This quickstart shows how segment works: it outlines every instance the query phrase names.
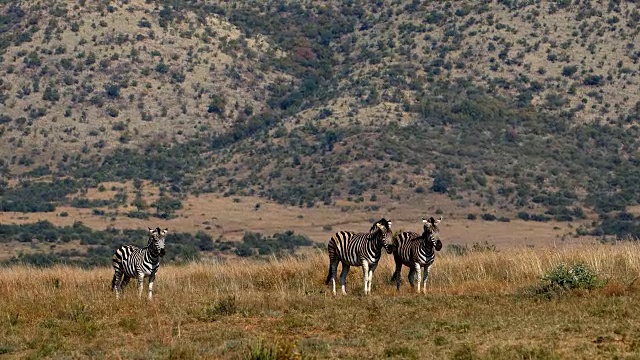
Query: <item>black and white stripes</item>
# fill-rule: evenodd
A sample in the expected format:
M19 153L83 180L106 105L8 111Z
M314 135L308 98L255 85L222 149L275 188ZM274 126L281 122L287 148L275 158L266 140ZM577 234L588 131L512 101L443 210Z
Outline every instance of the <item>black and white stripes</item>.
M438 225L442 219L436 220L432 217L428 219L423 219L423 232L421 235L414 232L402 232L396 235L393 240L394 243L393 252L395 264L395 271L391 279L396 279L396 284L397 290L399 290L401 281L401 270L403 265L410 267L408 278L412 288L414 285L414 278L417 273L418 282L417 293L421 292L421 283L426 294L426 284L429 273L429 268L433 263L435 259L435 251L440 251L442 247L442 243L439 238L438 231ZM421 279L421 269L423 266L424 270Z
M149 228L149 238L147 246L143 248L131 245L124 245L117 249L112 258L113 262L114 274L112 282L112 288L116 293L116 297L119 297L122 290L132 278L137 278L139 296L142 296L144 284L144 278L149 276L148 294L148 298L152 299L153 284L155 276L160 264L160 257L164 256L165 252L165 240L168 229L161 230L160 228L153 229Z
M336 276L338 263L342 263L342 269L340 278L342 293L346 295L346 281L347 275L351 266L361 266L363 270L364 288L364 293L369 294L371 290L371 284L374 272L377 266L382 253L383 246L389 255L392 251L390 221L383 218L373 225L369 233L358 233L346 231L340 231L333 235L328 244L328 252L330 263L326 284L332 283L332 291L335 296L336 292Z

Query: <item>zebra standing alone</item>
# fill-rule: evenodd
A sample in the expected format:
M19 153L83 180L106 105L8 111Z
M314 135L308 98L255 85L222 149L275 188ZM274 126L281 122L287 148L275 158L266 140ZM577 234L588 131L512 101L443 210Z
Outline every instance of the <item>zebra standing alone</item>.
M332 292L336 296L336 279L338 263L342 263L342 270L340 276L341 287L343 295L346 295L346 285L347 275L351 266L362 266L364 283L364 293L369 294L371 290L371 286L373 275L381 256L381 251L383 247L390 255L392 252L390 221L383 218L373 225L369 233L357 233L346 231L340 231L333 235L328 244L328 251L330 263L326 284L332 283Z
M439 238L438 231L438 225L441 221L442 217L437 221L432 217L427 220L423 218L423 234L421 235L414 232L401 232L394 237L394 246L393 251L395 266L395 271L391 279L396 281L397 290L399 290L401 281L401 270L403 265L407 265L410 269L408 277L411 287L414 287L414 277L417 272L418 283L417 292L421 292L421 283L426 294L426 284L429 273L429 268L433 263L435 259L435 250L440 251L442 247L442 243ZM424 267L424 272L421 279L421 267Z
M123 245L116 250L112 258L113 262L114 274L112 282L112 288L116 293L118 299L121 291L128 283L131 278L137 278L139 298L142 296L144 285L144 278L149 276L148 293L148 298L152 299L153 284L155 276L160 264L160 257L165 256L165 240L168 229L161 230L160 228L153 229L149 228L150 235L147 246L143 248L131 245Z

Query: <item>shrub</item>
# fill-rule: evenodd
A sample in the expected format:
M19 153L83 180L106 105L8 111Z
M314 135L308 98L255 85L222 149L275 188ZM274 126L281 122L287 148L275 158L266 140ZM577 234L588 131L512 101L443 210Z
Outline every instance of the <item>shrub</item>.
M108 98L115 99L120 97L120 88L121 88L119 84L108 84L104 86L105 92Z
M492 214L487 213L483 213L485 214L482 214L481 218L486 221L494 221L496 220L496 216Z
M461 256L466 255L469 249L466 245L452 244L448 244L446 248L446 252L452 254L456 256Z
M225 110L226 101L224 97L214 94L210 96L211 100L207 109L207 112L210 113L223 114Z
M119 114L119 110L113 107L108 107L106 110L107 115L109 115L111 117L117 117Z
M562 70L562 75L566 77L567 77L571 76L577 72L577 66L573 65L568 65L570 66L564 66Z
M156 66L155 69L157 72L163 74L168 73L169 69L168 65L163 62L165 61L161 60Z
M143 211L131 211L127 213L127 216L130 218L143 219L147 219L149 218L149 214L147 212Z
M543 284L533 287L533 293L537 295L542 295L549 298L555 297L574 290L591 290L603 286L604 282L600 280L596 273L583 263L577 263L573 265L568 265L563 263L551 269L544 274L541 279Z
M600 281L597 276L587 265L580 263L578 263L571 266L565 264L561 264L547 272L542 278L542 280L548 282L549 285L556 286L569 290L576 289L593 289L602 285L601 279Z
M47 86L43 94L43 100L54 102L59 101L60 97L59 91L55 87Z
M123 121L119 121L115 123L114 123L112 127L112 130L117 131L122 131L126 129L127 125Z
M228 296L219 300L211 307L207 309L206 313L207 317L215 319L219 316L232 315L236 313L238 309L235 296Z
M603 85L603 76L599 75L590 75L585 78L583 82L585 84L583 85L592 86L598 86Z
M476 252L497 252L496 246L494 244L490 244L489 242L485 240L484 243L475 242L472 244L471 251Z
M430 189L432 192L439 193L443 194L448 192L449 188L455 186L455 180L453 176L450 172L446 171L441 171L434 174L433 177L433 183Z

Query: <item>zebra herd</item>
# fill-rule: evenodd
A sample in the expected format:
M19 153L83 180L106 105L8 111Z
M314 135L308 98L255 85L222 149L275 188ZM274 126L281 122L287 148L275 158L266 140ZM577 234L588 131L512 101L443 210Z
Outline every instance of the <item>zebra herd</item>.
M410 267L408 278L411 286L414 287L414 275L418 274L418 293L422 283L425 294L429 268L435 260L435 251L441 251L442 243L439 238L439 232L438 225L442 219L436 220L432 217L423 221L423 234L412 232L401 232L392 237L391 221L383 218L375 223L368 233L357 233L345 231L340 231L333 235L328 244L329 267L326 285L332 284L332 293L336 296L336 278L338 262L343 264L340 279L342 294L346 296L346 279L351 266L361 266L363 271L364 293L368 295L371 291L371 285L374 272L382 255L382 247L389 254L393 254L395 263L395 271L391 279L396 279L396 290L400 289L402 265ZM421 268L425 269L420 280Z
M402 265L409 267L408 279L413 289L417 275L417 292L421 293L421 286L425 293L429 270L435 259L435 251L441 251L442 243L439 238L439 224L443 217L436 220L431 216L428 220L423 218L423 234L412 232L401 232L392 236L391 221L383 218L375 222L368 233L359 233L348 231L339 231L332 236L328 244L329 266L326 285L332 284L332 293L336 296L336 280L338 263L342 264L340 280L342 294L346 296L346 281L351 266L362 267L365 295L370 294L373 275L382 255L382 249L394 256L395 271L391 279L396 281L396 289L400 290ZM138 293L141 298L144 287L144 279L148 276L148 298L152 299L153 283L160 264L160 259L165 253L165 239L169 229L149 229L149 237L147 247L141 248L131 245L123 245L116 250L112 258L114 272L112 287L118 297L131 278L137 278Z

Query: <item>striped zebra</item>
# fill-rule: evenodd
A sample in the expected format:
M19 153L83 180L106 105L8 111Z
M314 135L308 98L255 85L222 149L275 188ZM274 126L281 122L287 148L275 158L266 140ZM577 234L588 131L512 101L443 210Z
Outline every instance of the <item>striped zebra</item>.
M393 237L393 251L395 266L395 271L391 279L396 281L397 290L400 290L401 278L401 270L403 265L408 266L410 270L408 276L411 287L414 287L414 276L417 274L418 283L417 292L421 292L421 283L426 294L426 284L429 273L429 268L433 263L435 259L435 251L440 251L442 247L442 243L439 238L439 233L438 224L442 221L442 216L438 221L432 217L428 219L423 219L423 233L420 235L414 232L402 232ZM420 281L422 267L424 267L424 272Z
M370 294L373 275L382 254L381 250L384 247L388 254L392 254L392 233L390 228L391 222L383 217L372 226L369 233L357 233L346 231L340 231L333 235L328 244L328 253L330 262L326 285L332 284L332 292L336 296L336 279L338 263L342 263L342 270L340 275L340 279L342 294L346 296L346 285L347 275L351 266L361 266L363 270L364 294Z
M143 248L131 245L123 245L116 250L112 258L114 271L112 283L112 288L115 292L118 299L122 290L128 283L132 277L137 279L139 297L142 296L144 285L144 278L149 276L148 291L148 298L152 299L153 284L155 276L160 264L160 257L165 256L165 239L168 232L166 228L162 230L159 228L153 229L149 228L149 238L147 246Z

